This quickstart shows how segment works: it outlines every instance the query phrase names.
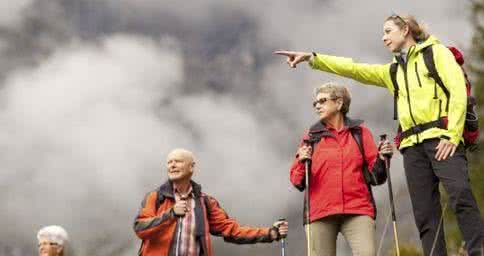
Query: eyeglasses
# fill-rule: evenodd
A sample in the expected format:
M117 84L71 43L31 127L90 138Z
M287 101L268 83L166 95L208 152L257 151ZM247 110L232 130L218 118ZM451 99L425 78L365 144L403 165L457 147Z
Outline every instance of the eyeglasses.
M40 242L38 245L38 247L49 245L50 246L59 246L59 244L55 242L49 241L42 241L44 242Z
M317 100L313 101L313 107L315 108L317 105L318 104L322 105L329 100L335 100L339 98L337 97L333 98L321 98Z

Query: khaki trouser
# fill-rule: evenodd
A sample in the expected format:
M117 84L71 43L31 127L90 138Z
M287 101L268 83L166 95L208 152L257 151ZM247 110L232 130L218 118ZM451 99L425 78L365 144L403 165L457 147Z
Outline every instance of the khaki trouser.
M338 233L341 232L350 246L354 256L376 256L375 243L375 222L371 217L364 215L332 215L316 221L310 224L311 230L311 255L316 256L336 256L336 244Z

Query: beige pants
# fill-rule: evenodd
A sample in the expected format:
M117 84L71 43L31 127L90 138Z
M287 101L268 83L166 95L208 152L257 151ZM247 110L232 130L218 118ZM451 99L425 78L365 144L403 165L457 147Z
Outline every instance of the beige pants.
M311 256L336 256L336 243L338 234L340 231L350 245L353 255L354 256L376 256L375 243L375 222L371 217L364 215L333 215L314 222L310 224L311 232Z

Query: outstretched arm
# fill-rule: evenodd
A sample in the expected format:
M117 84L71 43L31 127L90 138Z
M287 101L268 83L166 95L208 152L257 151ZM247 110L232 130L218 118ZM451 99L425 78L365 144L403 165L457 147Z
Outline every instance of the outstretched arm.
M387 87L391 90L393 90L393 86L391 82L391 78L389 72L390 64L381 65L377 64L373 65L360 63L356 63L350 58L346 58L320 54L304 52L286 51L274 51L275 54L288 57L286 62L293 68L296 68L297 64L307 61L312 68L353 79L362 83L383 87Z
M221 236L228 242L240 244L267 243L276 240L281 236L285 236L287 233L287 222L278 222L274 223L273 227L266 227L262 228L242 226L234 219L229 217L224 210L220 206L217 200L211 197L208 197L208 219L210 228L210 232L212 235Z

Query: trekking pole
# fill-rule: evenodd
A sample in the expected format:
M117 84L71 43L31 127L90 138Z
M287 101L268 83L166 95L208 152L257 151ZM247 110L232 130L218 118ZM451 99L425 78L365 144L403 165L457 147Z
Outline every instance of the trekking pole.
M441 228L443 224L443 220L447 209L448 203L449 202L445 202L442 213L441 212L441 217L439 221L439 224L437 228L436 234L433 241L431 250L429 256L433 256L435 248L436 248L438 237L439 237Z
M390 159L392 156L392 154L384 154L385 170L387 174L388 186L389 194L389 198L391 209L394 235L395 247L397 256L400 256L400 252L398 239L398 235L396 221L395 204L394 206L393 192L390 173ZM382 143L387 140L387 136L387 134L380 135L380 142Z
M309 176L310 166L311 160L306 158L305 163L305 183L306 203L306 217L305 215L306 221L307 242L307 252L308 256L311 256L311 237L310 216L310 209L309 180Z
M381 255L381 251L383 247L383 243L386 236L386 235L391 218L391 208L389 205L388 209L388 213L387 216L383 230L383 232L380 239L378 248L376 256L380 256Z
M286 254L285 255L286 243L285 238L286 236L285 235L281 237L281 256L285 256ZM285 223L286 219L285 218L281 218L277 221L284 221Z
M305 168L305 195L306 203L305 207L306 209L305 216L306 222L307 244L307 256L311 256L311 238L310 217L310 205L309 184L310 173L311 163L311 159L306 159L304 160ZM312 143L311 140L305 140L304 143L312 147Z

